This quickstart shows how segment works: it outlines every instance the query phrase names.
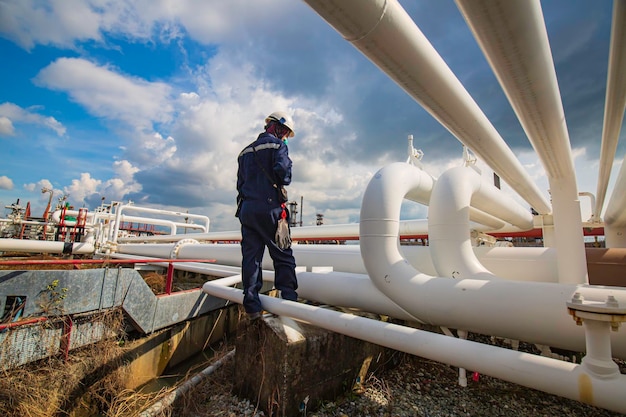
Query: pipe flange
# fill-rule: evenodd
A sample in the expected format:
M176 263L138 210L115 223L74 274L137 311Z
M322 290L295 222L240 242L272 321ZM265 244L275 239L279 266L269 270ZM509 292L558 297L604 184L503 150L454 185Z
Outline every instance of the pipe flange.
M197 240L193 239L182 239L175 244L170 253L170 259L177 259L178 257L179 250L185 245L190 244L196 244L200 243Z

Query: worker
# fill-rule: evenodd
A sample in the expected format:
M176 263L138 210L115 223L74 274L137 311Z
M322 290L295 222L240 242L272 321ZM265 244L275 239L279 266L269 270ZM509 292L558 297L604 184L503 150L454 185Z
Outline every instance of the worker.
M274 286L280 293L280 297L287 300L296 301L298 296L296 291L298 286L295 270L296 263L291 248L280 249L275 240L278 221L285 210L289 216L281 189L290 184L292 179L292 162L288 155L287 140L294 136L294 124L292 118L285 112L277 111L270 114L265 120L264 132L260 133L256 140L242 150L238 157L237 190L237 216L241 222L242 278L244 296L243 305L250 320L257 320L261 315L262 307L259 294L263 284L262 271L262 261L266 246L274 265Z

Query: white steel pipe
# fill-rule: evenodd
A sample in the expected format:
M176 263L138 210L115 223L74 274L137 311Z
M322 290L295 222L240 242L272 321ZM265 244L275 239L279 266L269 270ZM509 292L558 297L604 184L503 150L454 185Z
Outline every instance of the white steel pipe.
M584 334L569 317L565 306L577 291L588 300L603 302L608 295L613 295L622 303L626 303L626 288L578 286L571 284L534 283L476 279L471 276L463 276L458 279L435 277L418 272L403 256L398 246L398 233L399 201L408 186L419 186L419 174L413 178L414 184L408 183L410 177L393 174L398 179L394 191L384 183L386 178L391 178L383 167L368 185L362 201L360 239L361 254L368 274L378 289L409 313L430 324L548 345L576 351L584 350ZM612 340L616 354L626 355L626 338L614 336ZM474 259L454 259L447 259L460 267L473 263ZM472 257L467 252L457 251L455 256ZM406 173L412 167L407 164ZM455 250L454 245L449 245L451 250ZM437 265L437 260L433 258L433 264ZM463 208L456 205L455 210Z
M482 181L480 175L470 167L458 167L447 171L440 176L434 187L429 208L429 237L432 259L439 276L458 278L475 277L493 278L493 274L480 263L472 250L469 229L469 207L471 202L522 228L531 229L533 225L532 214L495 187ZM390 189L392 196L383 190L376 190L368 188L368 192L381 193L385 196L386 205L390 205L385 211L390 214L397 210L402 198L402 191L396 187L389 187L389 184L382 181L371 181L372 186Z
M177 228L197 229L203 232L208 232L205 225L191 223L175 222L170 220L153 218L148 217L130 216L121 214L120 218L120 222L138 223L162 226L166 227L170 229L170 234L177 234ZM98 221L110 221L115 219L117 215L110 213L87 213L87 223L91 225L95 224ZM52 214L52 218L55 223L60 223L61 210L57 210ZM78 215L78 211L74 210L67 210L65 214L67 215L76 217ZM65 225L75 225L77 221L65 221Z
M210 222L207 216L176 212L165 210L142 207L138 207L131 204L124 205L118 205L115 214L114 226L110 235L110 240L113 242L117 242L120 224L122 220L122 213L125 211L135 211L153 214L170 216L175 217L180 217L186 219L197 219L202 220L203 224L204 230L208 232ZM184 227L192 228L191 224L181 223L185 225Z
M614 186L614 190L608 203L604 217L605 223L605 231L606 247L613 248L626 248L626 156L625 156Z
M587 273L584 258L584 243L580 208L574 166L561 98L546 29L539 0L510 0L498 1L476 0L456 0L457 4L483 51L544 167L549 180L554 216L554 243L563 255L559 259L559 281L566 283L587 283Z
M57 224L61 222L61 218L62 210L55 210L51 215L51 221ZM76 217L80 214L78 210L66 210L65 213L66 216L71 216ZM93 224L94 214L96 213L87 212L86 217L86 222L92 224ZM77 222L73 221L70 222L66 221L66 225L73 225Z
M445 127L484 161L540 214L547 214L551 212L550 204L482 111L444 61L399 3L395 0L305 0L317 13L408 93Z
M620 375L610 378L596 378L583 366L544 357L478 343L362 317L304 304L261 295L261 299L264 309L274 314L288 316L335 332L397 350L461 368L471 369L487 375L528 387L618 412L626 412L626 403L623 399L626 394L626 376ZM243 299L243 291L225 286L220 280L206 282L203 286L203 291L214 296L242 304Z
M95 249L93 243L89 242L64 242L48 241L32 240L10 239L0 239L0 251L23 252L55 253L80 254L93 254Z
M398 314L397 307L416 319L431 324L552 346L575 351L583 351L585 347L584 333L567 314L565 303L570 301L575 292L579 292L588 300L604 301L608 295L614 295L619 303L626 304L626 289L614 287L596 287L543 283L472 280L456 280L420 274L398 253L396 268L406 266L400 273L390 269L370 271L370 276L377 289L392 301L396 307L384 313L391 316ZM298 273L302 297L330 304L349 307L354 301L353 294L356 288L368 300L366 294L375 295L362 278L352 274L310 272L305 274ZM535 279L534 272L541 264L549 269L554 250L543 248L491 248L485 255L496 260L500 268L526 272L529 279ZM241 265L239 245L209 245L195 244L182 247L178 258L216 258L220 263L225 255L230 256L233 265ZM331 266L336 258L329 257L333 251L341 248L338 257L349 263L354 260L354 256L346 256L359 247L319 245L327 247L321 251L313 251L307 245L297 246L293 249L299 267L305 266L296 253L299 249L310 251L311 259L318 258L311 266ZM613 333L612 346L615 357L626 358L626 339L623 333ZM172 248L168 244L158 252L154 245L145 245L148 252L132 251L141 256L167 257ZM365 252L364 258L387 269L386 260L377 255L377 249L373 252ZM524 264L516 264L515 253L524 254L524 249L531 249L525 257ZM267 270L271 269L271 261L263 265L265 279ZM420 249L420 253L428 253L425 248L405 247L411 250ZM201 268L214 268L218 265L208 265ZM365 304L356 305L369 311ZM385 285L381 287L379 280L385 281ZM186 249L193 252L183 253ZM375 303L387 303L383 300Z
M291 228L291 235L293 239L327 240L332 239L358 239L359 223L310 226ZM118 243L148 242L174 242L192 237L196 240L201 241L228 242L241 240L241 234L240 230L229 231L202 233L195 233L191 236L181 235L161 235L134 237L118 237ZM472 207L470 209L471 229L487 233L492 232L518 232L522 230L501 220ZM428 235L428 222L425 218L416 220L404 220L400 222L400 232L402 236Z
M458 6L501 85L546 171L549 178L569 178L575 182L574 168L563 108L546 29L539 0L455 0Z
M475 258L471 249L469 219L469 205L471 201L483 211L512 223L519 227L529 229L533 227L532 214L495 187L482 181L480 177L471 167L460 167L446 172L437 181L431 200L431 207L429 211L429 240L432 247L433 262L436 268L442 272L444 268L459 278L473 276L479 272L487 275L491 275ZM391 233L391 237L397 241L400 208L404 197L411 199L418 189L432 190L433 186L430 177L414 166L404 163L393 163L382 168L374 176L368 185L362 205L361 218L361 240L363 236L363 228L366 223L370 235L377 236L383 233L371 225L379 225L385 229L384 234ZM436 258L435 253L441 254Z
M348 307L379 314L386 315L403 320L420 321L407 313L390 300L375 287L367 275L332 271L320 272L306 272L297 267L298 284L298 294L305 299L331 305ZM190 262L173 264L174 269L222 277L227 277L220 280L220 285L233 286L241 283L240 268L211 263L207 264ZM122 259L140 259L144 260L151 257L115 254L111 257ZM274 272L263 268L262 273L263 280L270 282L274 280ZM158 265L167 268L169 264L156 258L150 265Z
M504 279L522 281L549 282L557 282L556 253L555 248L531 247L512 248L500 247L475 247L473 249L480 262L492 273ZM292 248L297 265L308 268L319 267L332 267L336 271L363 274L367 273L361 256L360 247L356 245L294 245ZM178 252L177 259L215 259L220 264L240 267L241 263L241 248L239 244L195 244L182 246ZM431 247L416 246L403 246L399 249L403 257L416 269L428 275L437 275L431 258ZM167 258L174 248L174 244L119 244L117 248L118 253L143 257ZM273 269L271 258L266 254L261 268L269 270Z
M298 272L298 293L302 298L334 306L352 308L405 320L419 322L419 320L401 308L377 289L367 275L341 272L327 271L325 272Z
M626 106L626 0L614 0L607 82L600 158L595 211L601 217L611 171L614 160Z

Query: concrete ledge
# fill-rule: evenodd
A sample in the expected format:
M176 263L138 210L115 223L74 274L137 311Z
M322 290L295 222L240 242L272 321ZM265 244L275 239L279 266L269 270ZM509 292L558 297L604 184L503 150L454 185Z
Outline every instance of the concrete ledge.
M363 380L369 371L381 367L386 361L392 351L386 348L332 332L288 318L267 314L260 319L253 322L246 320L240 322L237 329L235 364L235 389L239 397L248 399L268 415L277 416L290 416L301 415L304 410L313 411L324 401L334 400L339 395L351 390Z

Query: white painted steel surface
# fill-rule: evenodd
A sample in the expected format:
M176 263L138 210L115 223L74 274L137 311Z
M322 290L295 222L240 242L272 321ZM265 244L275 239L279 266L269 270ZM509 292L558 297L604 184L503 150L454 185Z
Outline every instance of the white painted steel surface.
M549 203L508 146L458 79L398 2L394 0L305 0L316 12L392 79L465 145L484 161L505 181L541 214L547 214L552 211Z
M616 248L626 248L626 156L624 159L614 186L615 191L613 192L608 204L604 217L605 223L605 232L606 246Z
M344 334L584 402L626 413L626 376L613 374L610 357L626 359L626 334L623 330L607 334L608 325L591 321L577 327L566 306L577 293L587 300L602 304L610 295L620 307L626 306L626 288L584 285L587 279L580 208L569 139L539 0L456 0L484 52L548 174L553 207L541 193L508 146L439 55L396 0L305 0L311 7L476 154L541 215L533 218L529 211L483 180L470 166L452 168L436 178L423 171L410 141L408 163L389 164L376 173L364 193L359 224L293 228L293 238L331 239L360 237L358 245L293 245L298 266L299 294L304 298L331 305L352 308L453 329L459 329L575 351L594 351L581 366L452 338L312 306L262 296L263 308L276 314L283 314ZM176 264L174 268L227 278L205 283L204 292L240 303L243 297L241 289L228 288L240 282L241 249L239 244L198 243L204 240L240 241L240 231L175 235L177 221L170 236L118 239L119 223L145 217L123 217L124 210L135 210L157 216L167 214L200 219L209 227L208 217L117 204L107 227L98 225L100 251L124 258L145 257L191 259L216 259L217 264ZM626 0L615 0L611 46L600 172L594 221L599 217L626 102L625 40ZM626 170L624 160L605 214L607 247L626 247ZM540 225L546 248L472 248L470 232L523 231ZM64 242L0 240L0 250L58 251L65 248ZM428 220L399 221L400 209L404 198L430 207ZM429 235L430 247L400 246L399 235ZM263 265L263 280L273 280L272 261L266 254ZM93 253L94 245L74 243L77 253Z
M0 239L0 252L4 251L9 252L21 252L44 253L58 253L56 254L66 253L90 255L94 253L95 248L93 243L88 242L66 243L64 242L48 241L28 240L12 239Z
M626 107L626 0L614 0L614 4L609 58L604 117L603 122L602 141L599 168L598 182L596 195L597 199L595 211L599 217L602 211L609 182L610 174L612 168Z
M531 213L495 187L483 181L478 173L469 167L458 167L446 171L437 181L433 191L429 208L429 238L433 262L439 275L460 278L485 274L492 276L490 272L479 263L473 253L470 239L469 212L470 202L485 212L509 222L523 229L532 229L533 221ZM388 206L395 203L396 207L389 207L384 211L390 214L396 212L399 217L399 205L403 197L398 193L384 193L384 204ZM389 183L383 184L381 179L371 181L370 185L382 186L387 189L392 189ZM374 192L368 185L368 191Z
M492 273L504 279L531 282L557 282L556 265L556 252L555 248L531 247L514 248L498 247L475 247L473 250L479 261ZM335 271L362 274L367 274L362 258L359 245L294 245L293 250L297 265L310 269L316 267L333 267ZM181 247L178 253L178 259L215 259L219 264L240 268L241 260L240 244L195 244ZM428 275L436 275L437 273L431 258L431 247L415 246L401 246L399 249L402 255L414 268ZM120 244L115 255L124 254L131 256L140 256L166 258L173 250L174 244ZM266 252L262 266L266 270L272 270L272 260Z
M275 314L288 316L339 333L415 355L459 367L470 369L508 381L564 397L586 402L592 401L594 405L619 412L626 412L626 403L623 399L626 393L626 375L615 375L610 378L597 378L584 366L539 356L477 343L353 315L313 306L261 295L262 303L265 309ZM228 287L230 281L226 279L206 282L203 287L203 291L218 297L241 303L243 299L242 291Z
M544 168L548 177L553 208L555 247L571 255L559 258L559 281L565 283L587 283L587 272L585 262L581 215L574 167L568 131L547 33L539 0L509 0L505 1L457 0L457 4L490 64Z

